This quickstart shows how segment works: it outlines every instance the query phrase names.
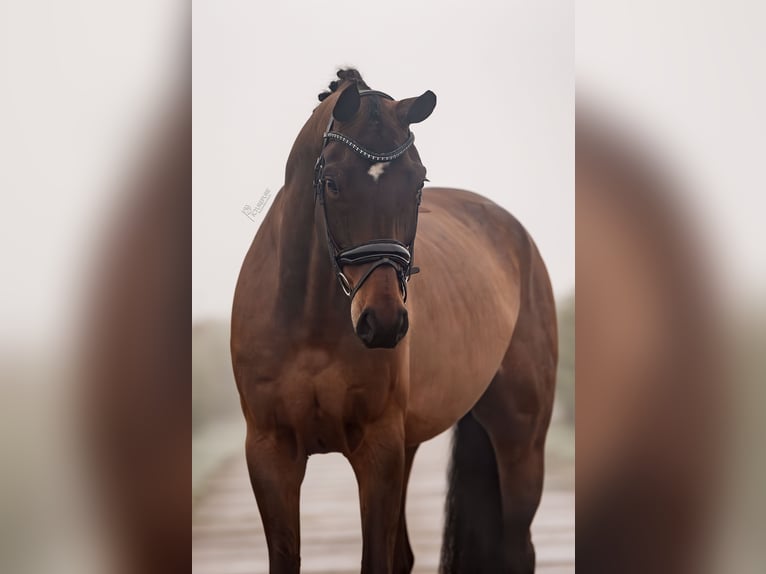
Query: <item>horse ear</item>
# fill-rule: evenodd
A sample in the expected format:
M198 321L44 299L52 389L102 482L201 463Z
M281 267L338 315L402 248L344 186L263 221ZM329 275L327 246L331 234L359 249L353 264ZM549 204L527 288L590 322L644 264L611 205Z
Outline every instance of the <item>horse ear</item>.
M360 108L360 97L356 83L353 83L343 91L338 98L333 110L333 118L338 121L342 122L346 122L352 119Z
M407 125L421 122L430 116L436 105L436 96L432 91L428 90L420 96L416 98L411 98L400 101L398 105L398 113L401 120Z

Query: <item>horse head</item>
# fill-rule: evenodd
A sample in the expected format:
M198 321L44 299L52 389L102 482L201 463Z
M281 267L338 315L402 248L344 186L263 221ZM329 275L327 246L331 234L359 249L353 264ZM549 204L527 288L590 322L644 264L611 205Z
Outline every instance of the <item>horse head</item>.
M368 348L394 348L406 334L409 324L406 305L408 280L413 272L412 261L421 193L426 177L426 171L413 144L414 138L408 126L428 118L436 105L436 97L430 90L420 96L397 101L382 92L358 88L357 82L351 81L334 100L331 117L323 137L322 151L316 163L314 183L320 212L318 224L324 226L330 257L342 289L351 298L351 318L356 334Z

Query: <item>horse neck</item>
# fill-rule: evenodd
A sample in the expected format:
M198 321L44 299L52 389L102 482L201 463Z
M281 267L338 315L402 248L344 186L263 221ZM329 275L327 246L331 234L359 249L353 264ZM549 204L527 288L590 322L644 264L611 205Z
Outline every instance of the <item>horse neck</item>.
M284 199L281 203L277 227L277 269L280 307L283 319L294 322L311 331L321 328L325 331L336 321L343 325L350 323L347 306L330 261L320 206L314 201L313 174L315 162L321 152L322 136L329 119L329 108L320 105L302 129L292 149L287 163L284 192Z

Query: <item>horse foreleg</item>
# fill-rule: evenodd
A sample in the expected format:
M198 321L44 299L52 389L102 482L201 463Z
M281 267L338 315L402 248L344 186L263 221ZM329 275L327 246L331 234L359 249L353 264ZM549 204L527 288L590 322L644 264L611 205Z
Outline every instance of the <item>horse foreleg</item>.
M395 547L393 572L396 574L410 574L414 564L414 556L411 547L407 531L405 510L408 482L415 454L419 445L405 448L405 461L399 520Z
M300 570L300 524L299 511L300 489L306 466L306 456L296 452L295 443L283 437L248 432L246 443L246 457L252 487L259 507L268 547L270 574L297 574Z
M349 458L358 481L362 523L363 545L362 574L391 574L393 570L393 562L401 509L405 464L405 452L403 436L403 425L400 419L397 423L377 425L373 428L366 429L363 442Z

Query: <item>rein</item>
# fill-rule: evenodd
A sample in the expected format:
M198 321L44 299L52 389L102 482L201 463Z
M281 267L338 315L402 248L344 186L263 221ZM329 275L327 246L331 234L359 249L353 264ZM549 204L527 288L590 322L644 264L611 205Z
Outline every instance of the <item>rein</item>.
M420 272L418 268L412 266L414 247L414 237L408 246L394 239L376 239L342 250L338 246L330 229L324 190L325 186L324 173L324 150L329 141L337 141L347 146L363 158L371 162L391 162L402 156L414 144L414 134L410 131L407 140L395 149L384 153L375 152L367 149L351 138L338 132L332 131L334 119L331 113L327 128L323 135L323 145L314 169L314 190L315 202L319 201L323 212L328 250L333 268L344 293L352 300L360 288L376 269L383 266L390 266L396 271L404 301L407 301L407 284L412 274ZM356 284L352 285L349 279L342 271L343 266L359 264L372 263ZM376 95L393 100L388 94L374 90L364 90L359 92L359 96ZM421 202L422 188L418 191L415 226L417 232L417 211Z

